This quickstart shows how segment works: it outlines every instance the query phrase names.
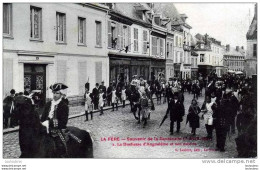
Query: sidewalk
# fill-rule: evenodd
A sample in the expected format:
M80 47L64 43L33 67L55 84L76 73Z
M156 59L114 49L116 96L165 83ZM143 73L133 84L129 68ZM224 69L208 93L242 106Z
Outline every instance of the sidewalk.
M69 119L78 118L76 117L84 116L85 114L84 105L80 106L73 106L69 107ZM19 126L15 126L17 127L11 128L3 129L3 134L9 134L7 133L17 132L19 130ZM112 106L108 106L103 108L104 111L112 109ZM125 103L125 105L129 105L131 103L127 100ZM98 113L101 111L97 110L94 110L93 113ZM122 107L124 105L122 104L118 104L118 107Z

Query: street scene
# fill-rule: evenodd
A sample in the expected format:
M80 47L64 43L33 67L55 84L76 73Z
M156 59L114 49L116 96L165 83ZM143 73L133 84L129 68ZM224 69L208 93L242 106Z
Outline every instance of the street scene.
M113 147L111 142L102 142L100 138L109 137L118 137L123 138L132 137L130 138L151 137L192 137L190 128L187 124L185 127L186 115L184 116L184 120L181 125L181 130L179 134L176 133L172 136L169 135L170 124L169 117L159 129L159 125L164 115L167 108L167 104L162 104L160 105L156 105L156 112L152 113L149 122L147 123L147 127L144 128L133 119L133 115L130 111L130 106L128 105L124 108L120 107L118 111L112 112L109 110L105 111L103 116L99 116L99 113L94 113L93 120L85 122L85 116L69 119L68 126L75 126L85 130L89 130L91 132L94 142L94 158L171 158L233 158L237 157L237 153L234 139L237 136L230 134L229 139L227 139L227 148L226 152L221 152L215 151L216 142L214 141L202 140L193 142L197 144L196 146L178 146L170 147L172 146L140 147ZM4 158L18 158L20 155L18 132L15 132L4 135L4 149L3 147ZM175 152L176 147L178 149L183 148L181 149L189 148L212 149L212 151L196 152ZM198 131L196 137L205 137L206 131L202 122L201 123L201 127ZM184 105L189 107L193 96L192 94L185 93L185 97L186 97ZM84 106L76 108L75 112L84 112ZM201 107L204 97L199 97L199 104ZM190 140L186 143L192 142L192 140Z
M238 21L248 19L248 23L241 24L236 31L231 20L223 17L223 23L230 22L231 27L227 24L223 30L207 26L211 21L204 22L203 26L199 27L193 15L201 7L192 4L156 3L21 3L3 3L3 151L3 158L166 158L191 158L195 159L224 158L257 158L257 14L257 3L233 4L235 10L242 10ZM211 4L201 4L206 9L226 11L224 6ZM228 35L230 31L237 35L223 38L219 32ZM212 21L221 23L211 13ZM254 13L246 14L248 9ZM203 11L202 16L208 17Z

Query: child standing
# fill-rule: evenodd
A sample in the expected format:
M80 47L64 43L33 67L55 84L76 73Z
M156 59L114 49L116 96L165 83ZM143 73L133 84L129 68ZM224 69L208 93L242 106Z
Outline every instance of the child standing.
M112 92L112 111L114 111L114 105L116 105L116 109L118 110L118 98L116 94L116 89L114 85Z
M104 114L103 113L103 109L104 105L105 95L102 89L100 89L99 92L99 103L100 115Z
M86 120L84 121L88 121L88 115L90 112L91 116L91 121L93 118L93 106L91 97L91 93L90 93L88 88L86 88L84 96L85 102L85 110Z
M122 88L121 97L123 104L123 108L125 108L126 94L126 90L124 85Z

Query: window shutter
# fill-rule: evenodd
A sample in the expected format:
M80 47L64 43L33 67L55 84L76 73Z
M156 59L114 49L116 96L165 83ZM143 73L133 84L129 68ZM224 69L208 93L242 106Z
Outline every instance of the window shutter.
M87 81L87 72L86 61L81 61L79 62L78 63L78 75L79 85L78 83L79 87L79 95L80 95L84 94L85 88L85 86L84 86Z
M10 88L11 90L13 87L13 59L4 59L3 62L3 68L4 66L3 73L4 73L3 76L3 82L4 94L2 95L9 95Z
M67 62L64 60L57 60L57 82L64 83L66 84L66 76L67 66Z
M125 48L123 46L123 24L120 24L120 37L121 35L120 40L120 49L121 49Z
M64 13L63 17L64 15L63 20L64 18L64 24L63 22L64 26L63 24L64 29L63 36L63 41L66 42L66 15Z
M111 27L111 21L108 21L108 48L112 48L112 35L111 30L112 32Z
M102 79L102 62L96 62L96 70L95 68L96 74L96 83L101 83Z
M117 40L116 49L118 49L119 51L120 45L120 40L119 31L120 33L119 23L116 23L116 36Z
M128 26L128 51L131 51L131 28L132 27Z

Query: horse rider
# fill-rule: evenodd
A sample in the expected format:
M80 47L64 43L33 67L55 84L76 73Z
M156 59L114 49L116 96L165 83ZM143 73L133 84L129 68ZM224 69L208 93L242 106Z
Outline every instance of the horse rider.
M47 131L47 132L54 140L56 148L56 156L59 157L63 158L64 157L68 157L67 150L66 142L65 140L64 133L67 127L68 118L69 112L69 108L67 104L62 100L62 96L65 92L65 89L69 87L61 83L57 83L50 86L51 91L52 89L53 96L53 100L46 103L41 119L42 125L46 127Z

